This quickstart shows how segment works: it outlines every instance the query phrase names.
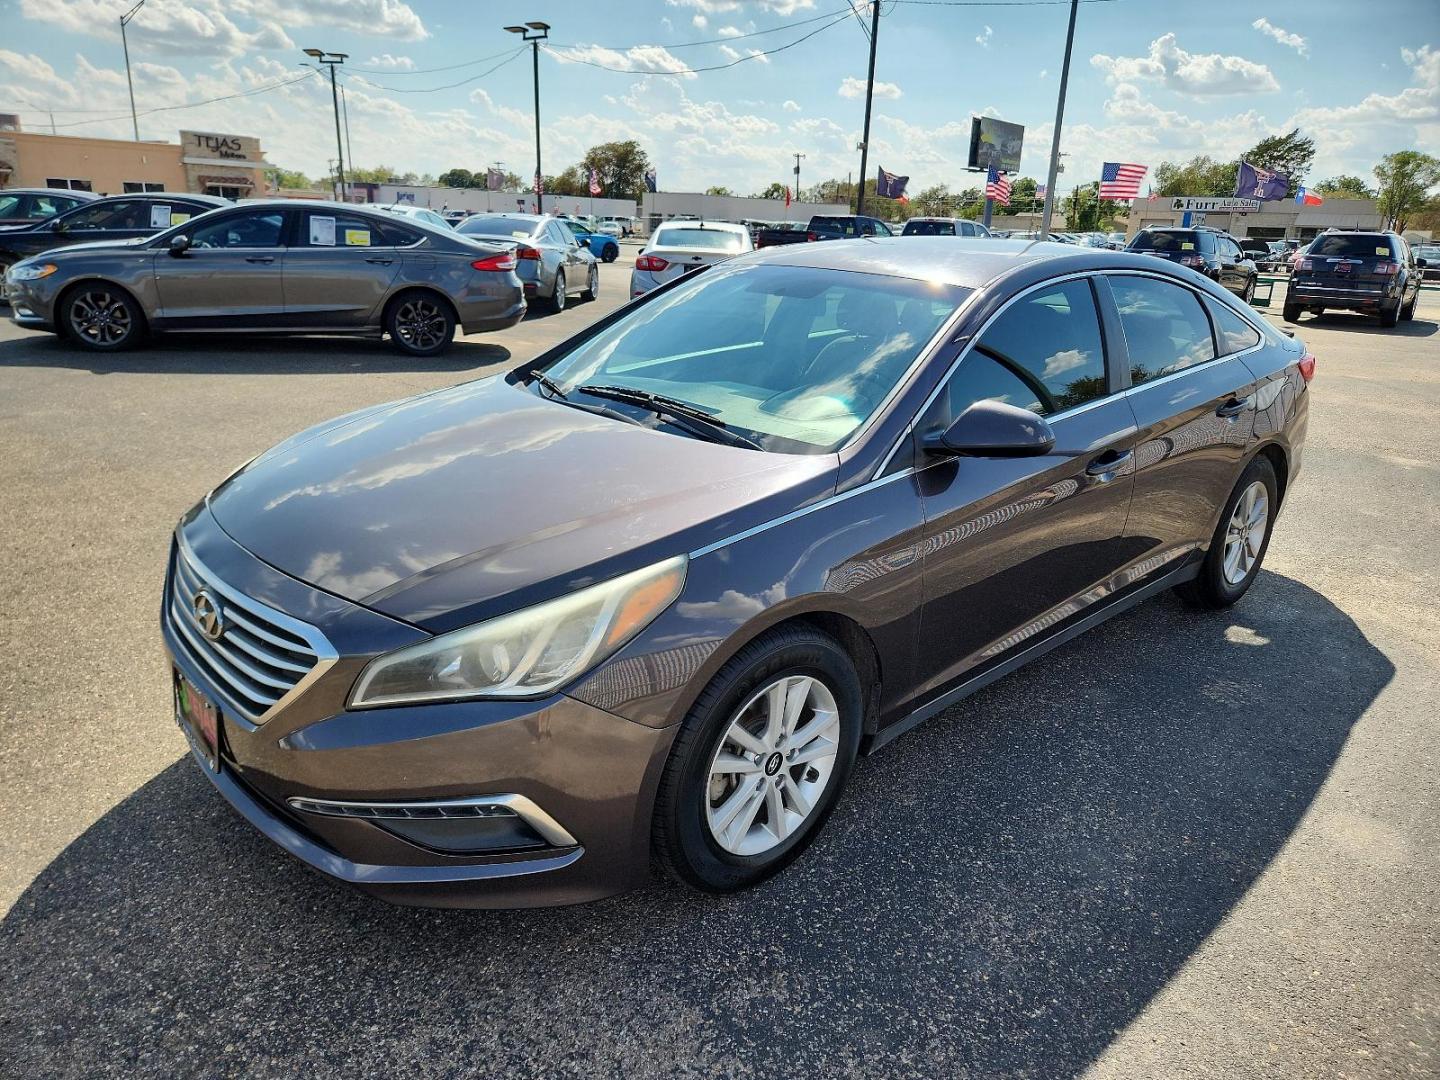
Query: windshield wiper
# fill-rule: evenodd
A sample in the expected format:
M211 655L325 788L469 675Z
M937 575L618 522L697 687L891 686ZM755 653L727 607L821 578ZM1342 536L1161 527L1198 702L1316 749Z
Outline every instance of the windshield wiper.
M763 451L759 443L730 429L724 422L701 409L686 402L631 387L583 384L578 389L593 396L610 398L642 406L660 416L667 417L692 434L728 445Z
M550 392L552 396L561 399L566 399L567 395L561 386L542 371L534 370L529 373L529 378Z

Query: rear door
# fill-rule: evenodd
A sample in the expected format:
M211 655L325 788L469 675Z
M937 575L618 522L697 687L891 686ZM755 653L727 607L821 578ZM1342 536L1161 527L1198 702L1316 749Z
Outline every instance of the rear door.
M157 315L171 329L200 329L252 327L267 328L280 325L284 311L284 293L286 210L274 207L257 207L198 222L187 232L192 246L178 255L165 248L154 251L153 264L158 300Z
M585 288L588 280L588 262L585 258L579 243L559 221L550 221L547 227L547 239L561 251L566 274L567 291L572 292Z
M349 329L370 325L400 267L401 256L395 243L399 233L374 217L330 208L303 209L292 246L287 254L285 310L287 324L299 327Z
M1107 371L1105 346L1090 279L1081 277L1038 285L1019 295L983 330L948 379L920 429L941 428L976 400L997 399L1046 415L1056 434L1055 452L1034 458L964 456L932 459L917 475L926 517L924 553L925 602L919 660L922 696L930 697L1109 595L1104 585L1135 557L1134 544L1126 539L1126 521L1131 503L1136 426L1129 404L1119 392L1119 372Z
M1210 318L1198 292L1175 281L1137 274L1114 273L1106 275L1120 328L1130 389L1127 394L1140 430L1135 453L1135 497L1126 534L1159 569L1208 542L1220 512L1233 487L1254 434L1257 381L1244 361L1245 354L1262 342L1257 330L1247 340L1244 325L1224 329L1219 349Z

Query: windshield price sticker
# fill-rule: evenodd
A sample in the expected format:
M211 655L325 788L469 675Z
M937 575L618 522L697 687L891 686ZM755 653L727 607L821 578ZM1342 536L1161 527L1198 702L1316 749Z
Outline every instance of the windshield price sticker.
M371 232L367 229L348 228L344 230L345 246L370 246L371 240Z

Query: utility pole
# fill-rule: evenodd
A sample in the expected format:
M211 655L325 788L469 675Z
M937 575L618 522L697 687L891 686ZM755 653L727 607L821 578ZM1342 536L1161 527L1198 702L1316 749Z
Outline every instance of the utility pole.
M350 162L353 174L355 168L353 151L351 146L350 131L348 123L348 104L345 93L345 89L341 86L340 95L344 126L344 137L346 154Z
M126 69L127 82L132 119L132 128L135 141L139 142L138 125L138 118L136 110L130 62L128 52L128 41L125 28L143 6L146 0L139 0L136 4L119 18Z
M868 145L870 138L870 130L879 17L880 17L880 0L871 0L871 22L869 58L863 132L860 145L861 155L860 167L861 179L857 195L856 214L862 214L864 206L864 186L867 174Z
M522 41L532 43L536 161L534 177L534 189L536 197L536 211L543 214L543 177L541 155L541 135L538 54L540 42L547 39L551 25L543 22L533 21L520 26L508 26L503 28L508 32L520 34Z
M1049 166L1044 207L1039 238L1043 240L1048 238L1051 226L1060 155L1059 151L1063 118L1079 0L1071 0L1071 4L1061 78L1059 87L1056 116L1052 137L1052 151Z
M793 155L795 159L794 175L795 179L794 196L794 201L800 201L800 174L801 172L800 161L808 156L803 153L797 152Z
M331 84L337 146L336 193L337 201L344 201L346 186L344 174L344 147L342 137L338 85L336 79L336 66L342 64L349 54L328 52L320 49L308 48L303 51L314 60L329 67Z

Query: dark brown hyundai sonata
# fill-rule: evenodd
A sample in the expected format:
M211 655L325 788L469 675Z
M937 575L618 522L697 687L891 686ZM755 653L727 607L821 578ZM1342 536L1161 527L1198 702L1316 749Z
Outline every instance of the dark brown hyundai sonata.
M1047 243L913 238L802 245L749 255L663 286L511 373L368 409L304 431L239 469L189 512L177 528L162 610L179 720L206 775L251 824L310 866L397 903L502 906L586 901L644 883L654 864L703 891L741 889L785 867L818 835L858 759L964 696L1132 604L1172 587L1201 608L1233 605L1251 585L1300 462L1314 358L1202 275L1144 257Z

